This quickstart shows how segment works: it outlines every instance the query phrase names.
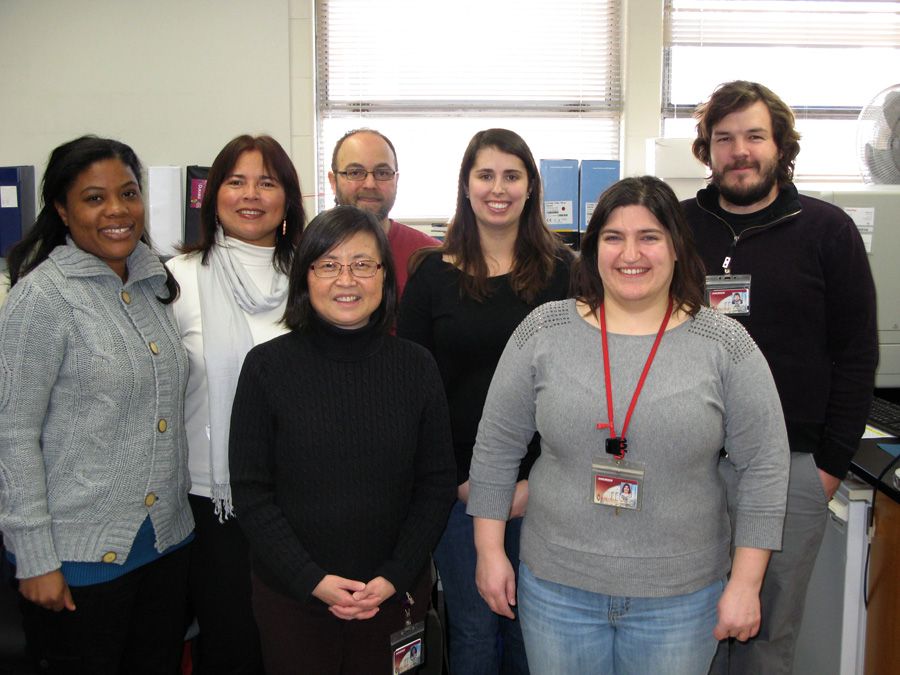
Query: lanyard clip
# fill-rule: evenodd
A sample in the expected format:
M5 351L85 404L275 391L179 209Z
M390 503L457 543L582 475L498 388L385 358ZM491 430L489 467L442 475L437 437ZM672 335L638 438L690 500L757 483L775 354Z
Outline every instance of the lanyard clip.
M627 449L627 440L624 438L614 437L606 439L605 445L606 453L614 455L617 460L622 460Z
M405 614L405 626L408 627L412 625L411 618L411 607L415 602L410 593L406 591L406 599L401 601L401 606Z

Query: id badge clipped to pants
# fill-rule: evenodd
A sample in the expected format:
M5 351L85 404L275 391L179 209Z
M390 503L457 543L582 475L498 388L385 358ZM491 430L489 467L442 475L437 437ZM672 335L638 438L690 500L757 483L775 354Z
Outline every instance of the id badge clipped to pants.
M391 675L398 675L412 671L425 662L424 643L425 622L421 621L413 624L411 620L411 607L414 601L411 595L407 591L405 600L401 602L406 618L405 627L391 635L391 647L393 656Z

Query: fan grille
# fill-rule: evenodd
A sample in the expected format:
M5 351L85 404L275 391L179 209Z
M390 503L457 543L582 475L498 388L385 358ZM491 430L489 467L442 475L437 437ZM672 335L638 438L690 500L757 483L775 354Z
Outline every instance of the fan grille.
M865 183L872 184L900 184L900 84L884 89L863 109L858 119L857 134L857 144L860 173Z

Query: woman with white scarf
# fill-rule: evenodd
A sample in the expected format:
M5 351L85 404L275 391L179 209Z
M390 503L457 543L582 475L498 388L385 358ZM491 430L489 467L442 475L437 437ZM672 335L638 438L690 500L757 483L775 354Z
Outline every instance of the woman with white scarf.
M250 572L247 543L235 519L229 478L228 437L233 397L244 358L252 347L287 332L281 321L285 309L290 263L306 220L297 172L283 148L272 137L241 135L226 145L216 158L210 170L200 209L201 242L184 248L185 253L166 263L183 288L174 308L177 325L190 358L190 373L185 396L185 419L189 448L189 466L192 482L189 500L197 523L190 579L191 600L200 626L195 674L263 673L257 630L250 605Z

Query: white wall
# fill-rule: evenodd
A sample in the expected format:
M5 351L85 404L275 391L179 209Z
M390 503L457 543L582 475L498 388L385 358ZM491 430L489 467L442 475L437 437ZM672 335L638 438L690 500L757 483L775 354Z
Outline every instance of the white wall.
M623 0L624 28L624 71L623 75L625 100L624 104L621 155L624 176L643 175L646 171L646 139L659 137L661 128L663 14L663 0Z
M0 166L34 164L38 184L51 149L86 132L116 138L132 146L145 165L209 165L223 145L240 133L269 133L291 151L291 128L289 0L1 0L0 5Z

